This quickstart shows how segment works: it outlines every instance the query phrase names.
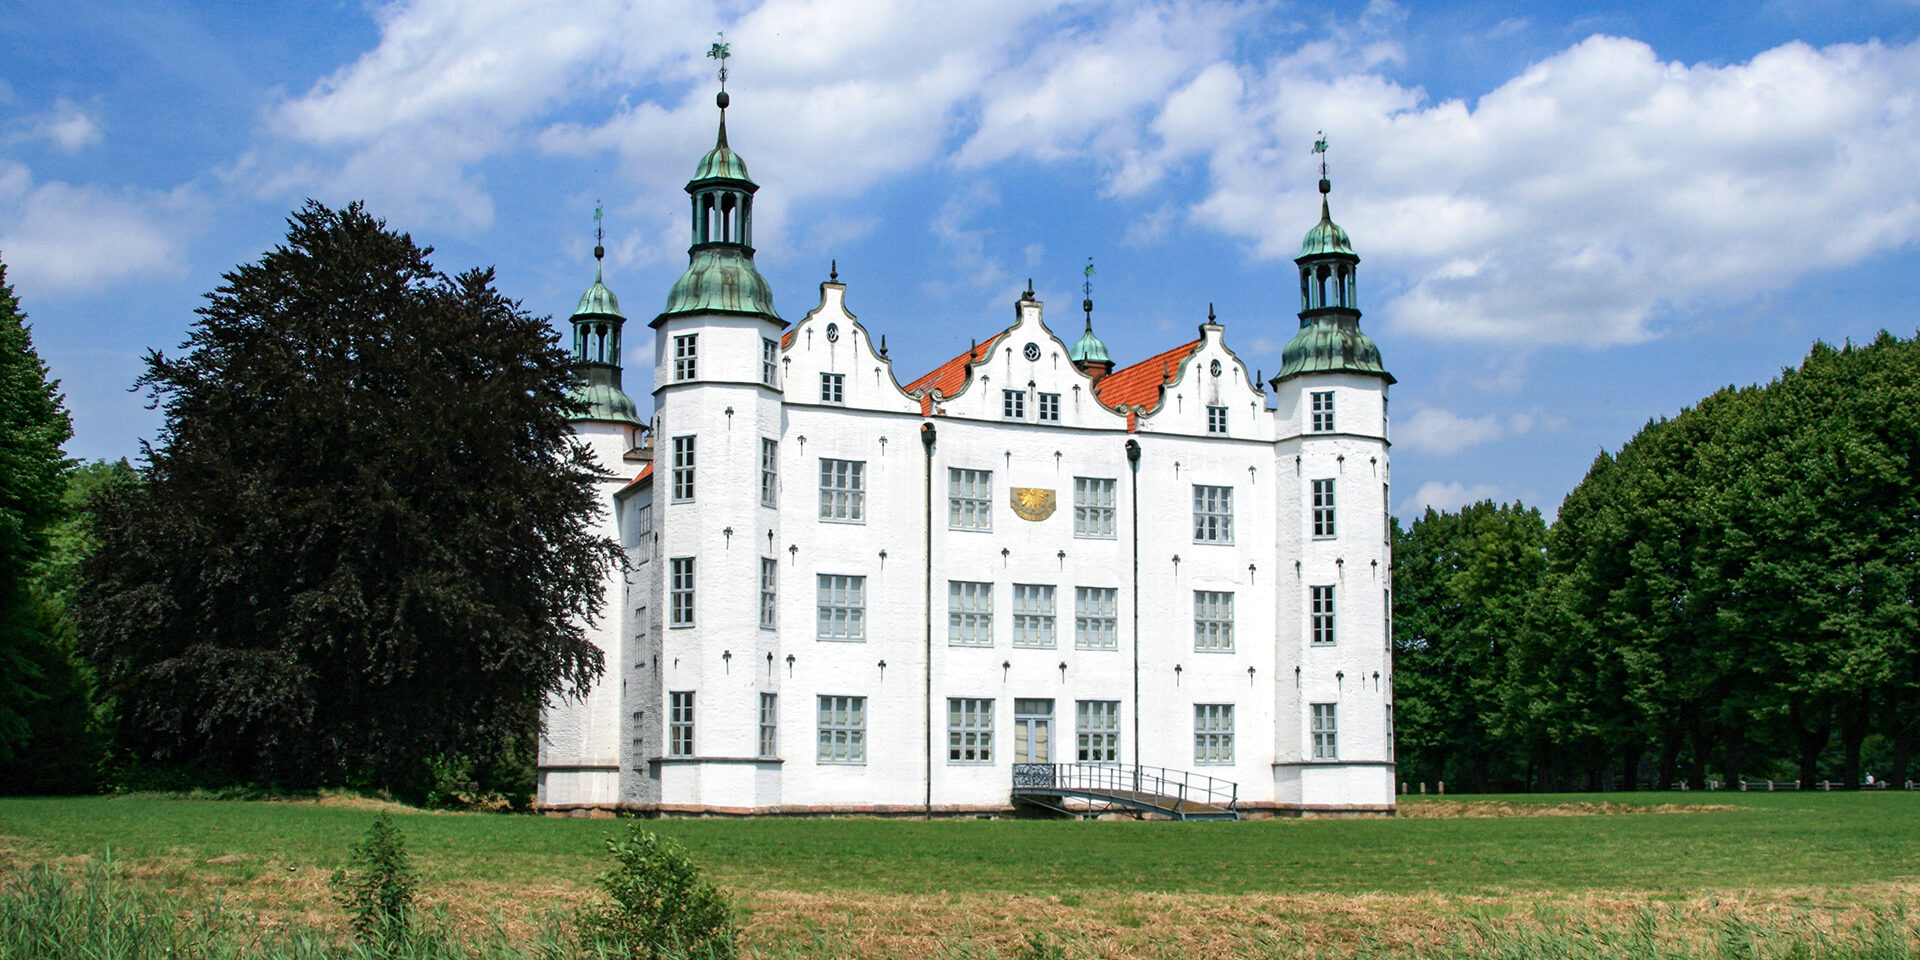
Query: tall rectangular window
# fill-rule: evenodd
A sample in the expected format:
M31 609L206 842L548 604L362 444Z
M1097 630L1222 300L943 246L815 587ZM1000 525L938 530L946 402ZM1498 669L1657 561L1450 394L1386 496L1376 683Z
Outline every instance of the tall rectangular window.
M763 338L762 347L762 383L771 387L778 387L778 374L777 369L779 345L777 340L769 338Z
M1336 642L1334 601L1336 588L1332 585L1317 586L1310 587L1310 633L1311 643L1315 645L1331 645Z
M778 482L778 442L769 438L762 438L761 450L760 499L762 506L777 506Z
M1060 418L1060 395L1056 393L1043 393L1038 393L1038 420L1044 422L1058 422Z
M988 763L992 762L993 736L993 699L948 698L949 740L949 763Z
M692 626L694 622L694 557L680 557L670 559L670 610L669 625L677 627Z
M676 335L673 340L673 377L676 382L695 379L697 375L697 334Z
M820 395L821 402L831 404L844 404L844 374L832 373L822 373Z
M949 581L949 642L954 645L987 646L992 645L992 582Z
M1335 519L1335 502L1334 479L1328 478L1311 480L1312 524L1312 535L1317 538L1330 538L1336 536Z
M1233 762L1233 704L1194 704L1194 760L1196 764L1229 764Z
M1007 419L1017 419L1024 420L1025 390L1003 390L1003 417Z
M1111 478L1074 477L1074 536L1088 538L1111 538L1115 536L1115 480Z
M1024 647L1054 647L1056 643L1055 587L1051 585L1013 584L1013 645Z
M759 722L758 757L764 759L773 759L778 757L778 724L777 693L759 693Z
M1119 761L1120 731L1120 701L1088 701L1077 701L1076 721L1077 755L1078 762L1110 763Z
M1385 706L1385 721L1387 754L1389 759L1393 759L1395 755L1393 704L1388 702Z
M759 624L761 628L771 629L777 626L777 577L778 565L776 559L764 557L761 559L760 582L760 611Z
M866 726L866 698L858 696L837 696L823 695L818 697L818 761L824 763L864 764L866 760L865 740Z
M1311 430L1315 432L1326 432L1334 430L1334 393L1330 391L1317 391L1310 394Z
M1234 593L1219 591L1194 591L1194 620L1195 650L1206 652L1231 652L1234 648Z
M650 503L639 506L636 515L635 545L638 556L637 563L647 563L653 554L654 544L653 515Z
M817 578L818 596L818 624L817 637L822 640L863 642L865 638L864 626L865 604L865 576L820 574Z
M971 530L991 530L991 471L949 468L949 528Z
M670 692L668 755L675 757L689 757L694 755L694 693L690 691Z
M1233 543L1233 527L1232 486L1197 485L1193 486L1193 518L1194 538L1195 542Z
M1117 648L1117 588L1076 587L1075 644L1077 649L1108 650Z
M1337 743L1337 724L1336 703L1316 703L1311 705L1312 760L1334 760L1338 758Z
M820 462L819 514L821 519L839 522L864 523L864 462L822 458Z
M1223 406L1207 406L1207 433L1212 434L1227 434L1227 408Z
M695 498L695 464L696 438L692 436L672 437L671 486L672 499L676 501L689 501Z

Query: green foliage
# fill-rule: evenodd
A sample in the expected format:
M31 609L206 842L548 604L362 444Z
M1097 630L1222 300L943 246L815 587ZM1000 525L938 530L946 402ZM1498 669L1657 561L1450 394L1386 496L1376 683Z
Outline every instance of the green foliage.
M287 243L228 274L203 308L180 357L150 353L141 382L164 411L164 427L137 485L109 485L96 500L98 548L82 565L84 583L76 607L89 660L117 708L116 741L138 761L195 767L291 788L358 783L420 795L430 787L425 759L444 754L489 759L528 740L546 696L582 690L602 673L602 656L579 625L601 605L600 584L619 556L617 545L592 533L598 467L571 439L573 363L549 325L495 292L489 270L443 275L416 244L355 205L336 211L311 202L291 217Z
M673 840L658 837L635 822L625 836L606 839L607 854L616 862L597 881L611 901L588 908L581 916L582 939L588 944L617 950L619 956L656 960L672 957L730 958L736 955L737 937L730 900L702 877L685 850Z
M348 913L357 942L390 955L402 949L409 936L415 890L418 880L405 848L404 836L387 813L381 812L369 828L364 840L351 848L351 870L337 870L330 879L337 900Z

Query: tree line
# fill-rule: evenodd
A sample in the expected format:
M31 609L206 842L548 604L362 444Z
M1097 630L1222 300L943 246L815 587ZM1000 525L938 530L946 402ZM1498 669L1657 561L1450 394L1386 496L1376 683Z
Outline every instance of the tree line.
M1723 389L1671 418L1652 421L1615 453L1600 453L1549 526L1534 507L1483 502L1447 514L1430 510L1395 537L1393 639L1401 780L1443 780L1477 789L1624 789L1764 778L1861 784L1869 745L1885 780L1907 781L1920 720L1920 613L1915 602L1920 540L1920 341L1883 334L1867 345L1815 345L1803 363L1766 385Z

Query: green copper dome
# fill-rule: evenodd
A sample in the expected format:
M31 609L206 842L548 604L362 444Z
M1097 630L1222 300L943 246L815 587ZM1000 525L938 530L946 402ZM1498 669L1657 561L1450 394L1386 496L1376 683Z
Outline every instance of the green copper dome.
M673 287L662 315L697 312L716 312L756 314L778 319L769 285L755 268L751 258L742 248L734 245L716 244L697 248L691 252L689 266Z
M1355 255L1347 233L1330 219L1330 213L1326 202L1323 197L1322 219L1308 231L1303 240L1300 256L1304 257L1328 254Z
M588 315L610 316L625 319L619 308L617 298L613 292L605 286L599 269L597 267L595 280L582 295L574 312L575 316Z
M732 151L727 142L724 114L720 122L717 145L702 158L693 177L694 182L717 178L751 181L744 160Z
M1112 361L1104 343L1094 335L1089 322L1082 337L1069 348L1069 359L1078 366L1090 363L1101 363L1111 365Z
M1377 344L1359 330L1357 317L1321 316L1303 320L1299 333L1283 348L1283 366L1272 382L1276 383L1298 375L1314 373L1349 373L1378 376L1391 383L1396 380L1385 370Z
M571 396L585 406L568 418L574 421L592 421L615 422L637 425L641 424L635 403L617 384L605 376L604 368L590 369L588 382L572 389Z

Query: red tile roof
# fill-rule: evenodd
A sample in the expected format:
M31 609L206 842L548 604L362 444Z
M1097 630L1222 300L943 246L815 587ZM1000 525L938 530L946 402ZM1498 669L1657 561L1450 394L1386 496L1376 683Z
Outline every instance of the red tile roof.
M1178 376L1180 366L1199 346L1201 341L1195 340L1114 372L1101 379L1094 388L1095 397L1109 408L1121 405L1151 409L1159 404L1161 388ZM1129 415L1129 429L1133 427L1133 417Z
M786 330L782 335L780 343L782 349L789 349L797 332L797 328Z
M1005 336L1003 332L942 364L930 372L906 385L905 389L909 392L926 389L938 389L944 397L951 397L960 391L967 383L969 366L990 354L995 344ZM923 401L923 411L929 405Z
M650 483L654 469L654 464L649 461L639 472L633 480L622 489L622 493Z

